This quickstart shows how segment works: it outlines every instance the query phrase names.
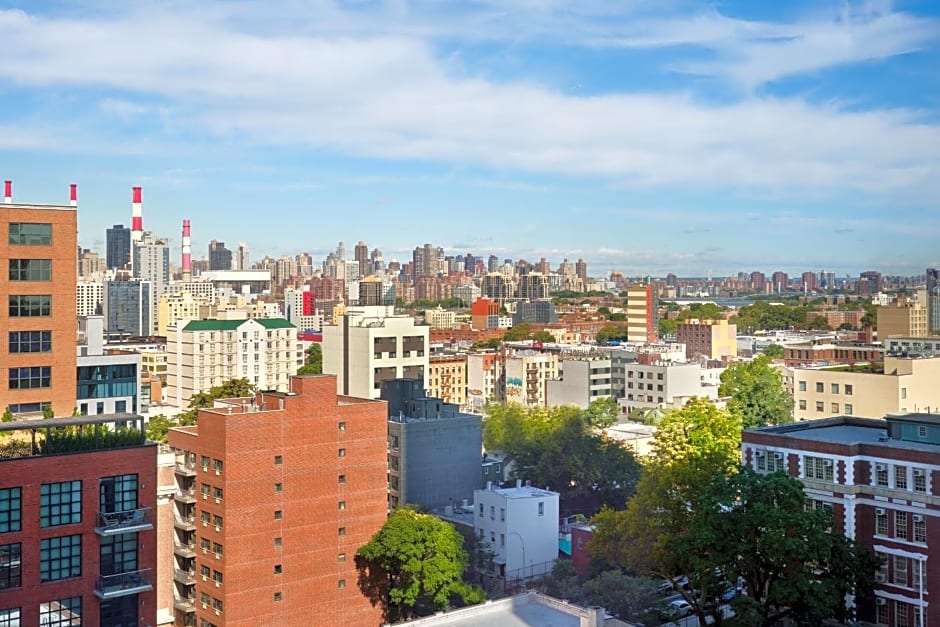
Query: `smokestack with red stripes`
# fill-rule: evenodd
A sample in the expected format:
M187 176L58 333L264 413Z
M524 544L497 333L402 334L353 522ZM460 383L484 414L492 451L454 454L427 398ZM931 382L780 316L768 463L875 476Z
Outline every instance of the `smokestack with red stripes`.
M77 184L70 184L70 206L77 207L78 202L77 193Z
M132 187L133 194L132 201L132 222L131 231L132 247L141 242L143 233L142 222L142 187Z
M12 181L7 179L4 183L4 204L12 204Z
M186 282L191 281L192 276L191 271L191 248L190 225L190 220L184 219L182 223L182 281Z

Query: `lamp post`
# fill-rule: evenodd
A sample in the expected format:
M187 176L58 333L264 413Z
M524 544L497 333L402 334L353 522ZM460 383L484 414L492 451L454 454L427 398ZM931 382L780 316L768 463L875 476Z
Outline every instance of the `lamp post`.
M514 535L518 537L520 541L522 549L522 577L523 583L525 580L525 568L526 564L525 555L525 544L523 536L519 533L514 531L510 531L508 535Z

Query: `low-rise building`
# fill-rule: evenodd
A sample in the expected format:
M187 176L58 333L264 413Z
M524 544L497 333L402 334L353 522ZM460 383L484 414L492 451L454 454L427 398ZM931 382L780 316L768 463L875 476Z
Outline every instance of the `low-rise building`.
M604 357L570 358L563 358L559 365L560 379L550 380L546 382L546 406L575 405L585 410L592 401L602 398L609 398L613 396L612 375L612 364L609 356Z
M77 392L76 409L81 416L123 413L145 413L148 409L147 403L142 402L140 367L141 358L138 353L128 350L106 349L104 342L104 320L102 316L79 317L79 343L77 349Z
M877 308L877 322L878 336L882 339L894 335L912 337L926 337L928 333L928 317L927 308L924 304L902 298L887 306Z
M640 361L624 365L625 385L625 395L618 400L621 415L628 416L637 409L661 408L683 404L687 400L693 397L700 397L714 399L718 398L718 386L702 384L702 366L697 363L683 363L646 360L642 354Z
M466 354L430 357L425 381L425 386L428 397L439 398L448 403L452 403L462 408L467 407L467 358Z
M546 407L547 389L547 382L558 378L558 355L554 353L544 353L531 350L523 350L505 358L505 391L504 398L509 402L515 402L531 407Z
M847 344L838 344L831 342L813 343L804 344L792 344L785 347L784 365L791 367L828 365L870 363L880 362L884 356L884 350L882 346L878 345L855 343Z
M929 601L940 594L940 578L935 575L940 554L936 531L940 525L940 502L937 497L940 479L940 418L932 414L909 414L879 419L865 419L842 416L805 423L795 423L747 431L743 433L742 452L744 463L760 473L781 471L800 479L804 485L808 507L829 509L832 514L833 530L874 551L884 562L876 577L880 584L872 599L858 599L858 617L866 624L903 627L940 623L940 606Z
M703 356L709 359L722 359L727 360L737 356L737 327L726 320L691 320L676 326L676 342L686 344L686 358L691 359Z

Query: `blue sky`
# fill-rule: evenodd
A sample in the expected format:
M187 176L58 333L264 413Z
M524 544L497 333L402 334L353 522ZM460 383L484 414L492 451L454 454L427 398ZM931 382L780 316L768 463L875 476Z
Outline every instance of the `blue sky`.
M276 3L196 0L0 3L0 178L13 179L15 201L64 203L70 182L79 183L81 244L100 249L108 225L130 222L130 186L144 186L144 227L179 243L181 220L192 220L194 257L204 256L209 239L249 243L253 258L309 251L318 259L342 240L350 251L357 239L384 251L386 259L408 259L412 248L427 241L452 252L553 261L585 257L594 273L705 275L757 270L917 273L940 262L940 3L930 0L903 2L608 0L399 0L379 1L281 0Z

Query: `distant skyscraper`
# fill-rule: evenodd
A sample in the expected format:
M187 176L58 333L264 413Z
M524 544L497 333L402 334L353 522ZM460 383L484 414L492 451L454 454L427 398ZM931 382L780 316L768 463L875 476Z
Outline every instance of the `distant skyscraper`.
M209 267L210 271L217 270L232 270L232 252L225 247L225 243L213 240L209 243Z
M438 273L438 249L427 243L420 247L415 248L413 253L414 273L414 278L417 279L421 277L435 277Z
M133 262L134 276L150 283L151 287L150 297L152 310L148 319L152 327L140 333L140 335L149 335L154 332L157 318L157 308L160 298L164 293L169 282L169 273L170 251L167 239L155 237L150 231L143 233L141 241L134 246L133 255Z
M234 270L247 270L251 269L250 262L250 253L248 245L242 241L238 246L234 262Z
M487 271L491 273L499 271L499 261L497 255L489 255L487 263Z
M127 228L122 225L116 225L106 230L106 264L109 269L122 268L131 261L131 229Z
M354 249L354 257L359 265L359 278L371 275L371 270L369 260L369 253L367 245L361 240L359 240Z
M803 272L802 277L803 289L804 293L808 293L816 291L818 286L817 283L817 275L813 272Z
M929 267L926 271L928 319L928 327L931 332L940 331L940 270Z
M151 282L146 280L133 279L124 281L108 281L105 285L105 294L103 311L105 322L106 330L112 333L124 332L134 336L148 336L152 334L154 303Z
M789 281L787 273L781 271L777 271L772 274L773 291L776 293L781 293L787 290Z
M587 263L583 259L579 258L575 265L575 273L580 279L586 283L588 279L587 267Z

